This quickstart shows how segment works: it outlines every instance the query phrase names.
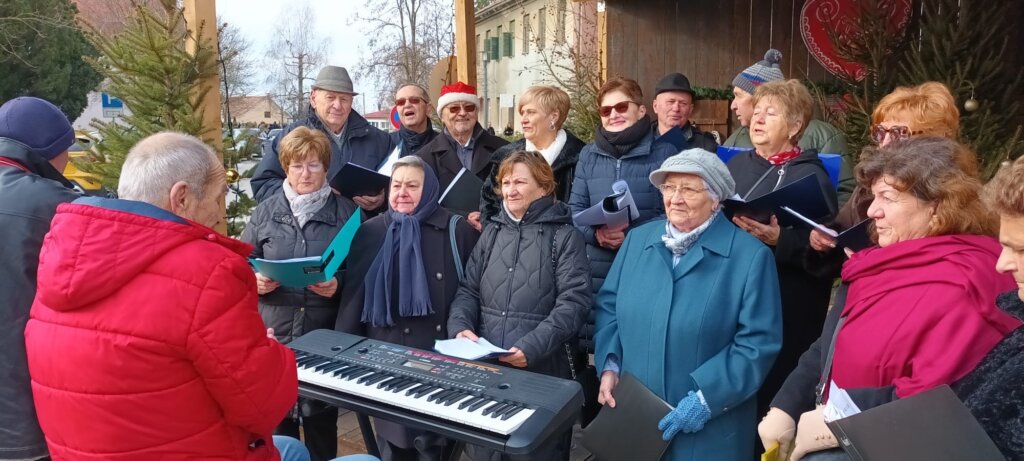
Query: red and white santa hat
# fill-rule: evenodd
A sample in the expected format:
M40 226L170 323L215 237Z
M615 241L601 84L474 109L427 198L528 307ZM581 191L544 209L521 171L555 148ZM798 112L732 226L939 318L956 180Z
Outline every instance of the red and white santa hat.
M444 108L449 104L455 102L462 102L477 105L481 104L476 92L476 88L459 81L453 84L443 86L438 99L437 110L438 115L441 116Z

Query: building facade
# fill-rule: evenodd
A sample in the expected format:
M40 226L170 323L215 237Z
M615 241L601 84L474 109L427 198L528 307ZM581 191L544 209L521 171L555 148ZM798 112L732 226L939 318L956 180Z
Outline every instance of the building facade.
M584 37L597 29L593 14L588 14L588 5L592 10L594 2L580 3L567 0L493 0L478 2L475 17L477 60L477 90L483 102L479 119L484 128L491 126L500 134L508 125L516 132L521 132L517 108L519 95L532 85L547 84L558 86L558 80L571 80L572 54L579 53Z

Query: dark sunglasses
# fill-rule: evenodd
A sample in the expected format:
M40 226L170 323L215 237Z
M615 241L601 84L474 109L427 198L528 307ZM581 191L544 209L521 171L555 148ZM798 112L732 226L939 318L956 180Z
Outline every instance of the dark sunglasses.
M395 105L400 107L405 105L407 101L414 105L417 105L424 102L424 99L417 97L410 97L406 98L400 98L395 100Z
M462 111L466 112L467 114L476 112L476 105L469 104L463 105L454 104L447 107L448 111L452 114L456 114Z
M906 126L893 126L889 128L886 128L881 125L874 125L871 129L871 134L873 141L877 144L881 144L884 140L887 133L895 140L904 140L914 135L922 133L918 131L912 131Z
M618 103L611 106L599 106L599 113L601 117L609 117L614 109L615 113L616 112L621 114L626 112L629 108L629 104L635 104L640 105L639 103L632 101L624 101Z

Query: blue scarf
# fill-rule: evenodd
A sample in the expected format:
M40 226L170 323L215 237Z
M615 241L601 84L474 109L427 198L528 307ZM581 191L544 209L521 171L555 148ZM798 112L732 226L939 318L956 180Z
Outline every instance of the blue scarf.
M391 281L394 262L396 258L399 272L398 283L398 313L403 317L425 316L433 313L422 255L420 223L437 211L440 187L435 174L429 166L425 166L423 187L420 202L411 214L399 213L392 209L386 211L390 221L383 242L364 279L364 307L360 321L379 328L395 326L391 313L392 299Z

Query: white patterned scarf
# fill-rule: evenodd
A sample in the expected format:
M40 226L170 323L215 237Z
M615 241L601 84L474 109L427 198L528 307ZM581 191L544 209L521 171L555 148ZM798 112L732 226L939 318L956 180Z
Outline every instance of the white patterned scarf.
M719 211L716 209L706 221L689 232L684 232L677 229L670 222L666 221L666 233L661 238L666 247L673 255L673 268L678 263L682 256L686 254L693 246L704 231L708 229L713 221L716 217Z
M316 212L323 208L332 192L330 185L325 181L321 189L308 194L298 194L290 185L286 179L282 184L282 188L300 229L309 221Z
M545 149L538 149L529 139L525 140L525 150L530 151L537 151L541 153L550 166L552 165L565 145L567 140L567 134L563 129L559 129L553 142Z

